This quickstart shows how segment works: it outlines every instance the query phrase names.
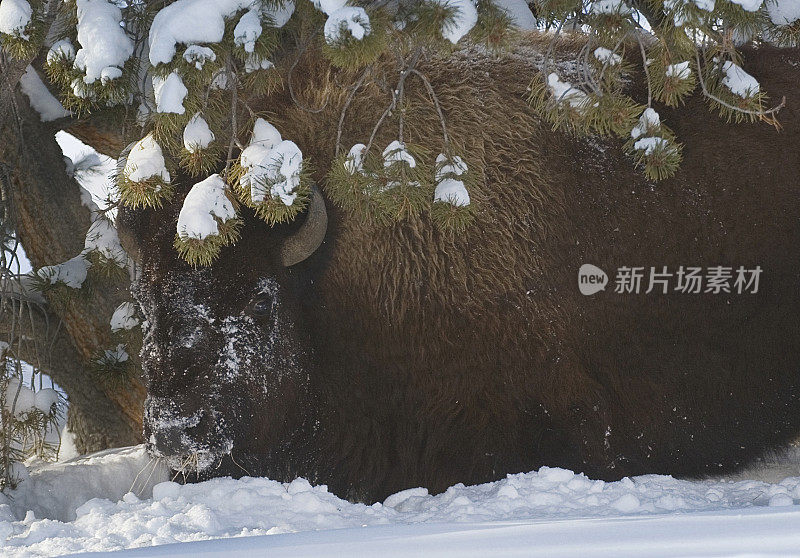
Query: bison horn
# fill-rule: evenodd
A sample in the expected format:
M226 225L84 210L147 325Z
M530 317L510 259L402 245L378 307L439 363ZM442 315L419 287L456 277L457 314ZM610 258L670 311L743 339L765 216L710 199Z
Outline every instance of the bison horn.
M314 253L324 240L326 233L328 221L325 203L320 191L316 186L312 186L309 207L306 219L295 234L287 238L282 245L280 253L282 264L287 267L302 262Z

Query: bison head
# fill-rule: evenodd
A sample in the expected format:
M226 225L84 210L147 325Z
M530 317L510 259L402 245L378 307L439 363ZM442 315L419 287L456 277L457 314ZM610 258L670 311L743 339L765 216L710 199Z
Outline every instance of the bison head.
M156 210L122 210L119 221L124 244L141 266L133 290L145 316L142 363L149 394L145 404L144 433L150 453L166 459L171 468L197 478L222 475L281 474L264 468L265 462L286 463L276 454L292 451L285 442L288 432L301 432L304 418L298 414L298 398L308 397L308 340L303 323L303 307L312 302L304 298L305 287L311 282L310 261L301 265L323 242L327 225L327 215L321 195L315 190L306 216L298 218L294 226L270 228L253 216L244 215L243 239L225 252L212 267L194 269L178 258L172 247L177 211L175 207Z

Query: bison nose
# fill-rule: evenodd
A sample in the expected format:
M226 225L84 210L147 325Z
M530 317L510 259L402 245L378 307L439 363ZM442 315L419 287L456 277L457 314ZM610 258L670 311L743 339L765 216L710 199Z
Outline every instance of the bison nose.
M210 433L210 425L213 421L211 414L206 409L201 409L190 412L171 401L156 397L149 397L146 403L146 411L145 418L146 428L149 432L148 442L157 452L167 456L174 455L183 455L197 451L205 444Z
M185 454L191 451L191 442L186 435L185 429L174 426L153 429L151 441L157 450L166 455L180 455Z

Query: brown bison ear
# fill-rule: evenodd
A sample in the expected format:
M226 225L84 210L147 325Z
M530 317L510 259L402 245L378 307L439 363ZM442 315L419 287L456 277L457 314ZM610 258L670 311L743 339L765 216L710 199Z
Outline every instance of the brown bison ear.
M310 203L306 219L296 233L286 239L281 246L280 255L282 264L287 267L300 263L312 255L322 243L326 235L328 219L324 200L317 186L312 186Z

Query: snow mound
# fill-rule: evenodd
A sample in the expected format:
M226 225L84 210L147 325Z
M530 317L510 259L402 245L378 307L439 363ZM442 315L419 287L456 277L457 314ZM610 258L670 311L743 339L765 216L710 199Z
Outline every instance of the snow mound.
M495 528L511 522L540 525L557 520L595 519L687 513L713 512L732 517L744 514L744 508L773 508L790 512L796 524L800 516L800 477L790 477L775 483L750 480L735 482L724 479L685 481L666 476L649 475L605 483L564 469L544 467L535 472L510 475L499 481L473 486L456 485L441 494L431 495L423 488L405 490L373 505L349 503L330 493L325 486L313 486L303 478L285 484L264 478L218 479L183 486L166 480L166 472L148 460L141 446L77 460L32 473L27 488L24 483L10 504L0 505L0 534L5 534L4 556L49 556L78 551L106 551L216 538L282 534L305 531L387 525L393 526L414 525L422 531L434 523L466 524L465 531L491 521ZM74 518L70 523L37 517ZM132 485L139 488L137 494L127 493ZM80 501L99 496L80 506Z

